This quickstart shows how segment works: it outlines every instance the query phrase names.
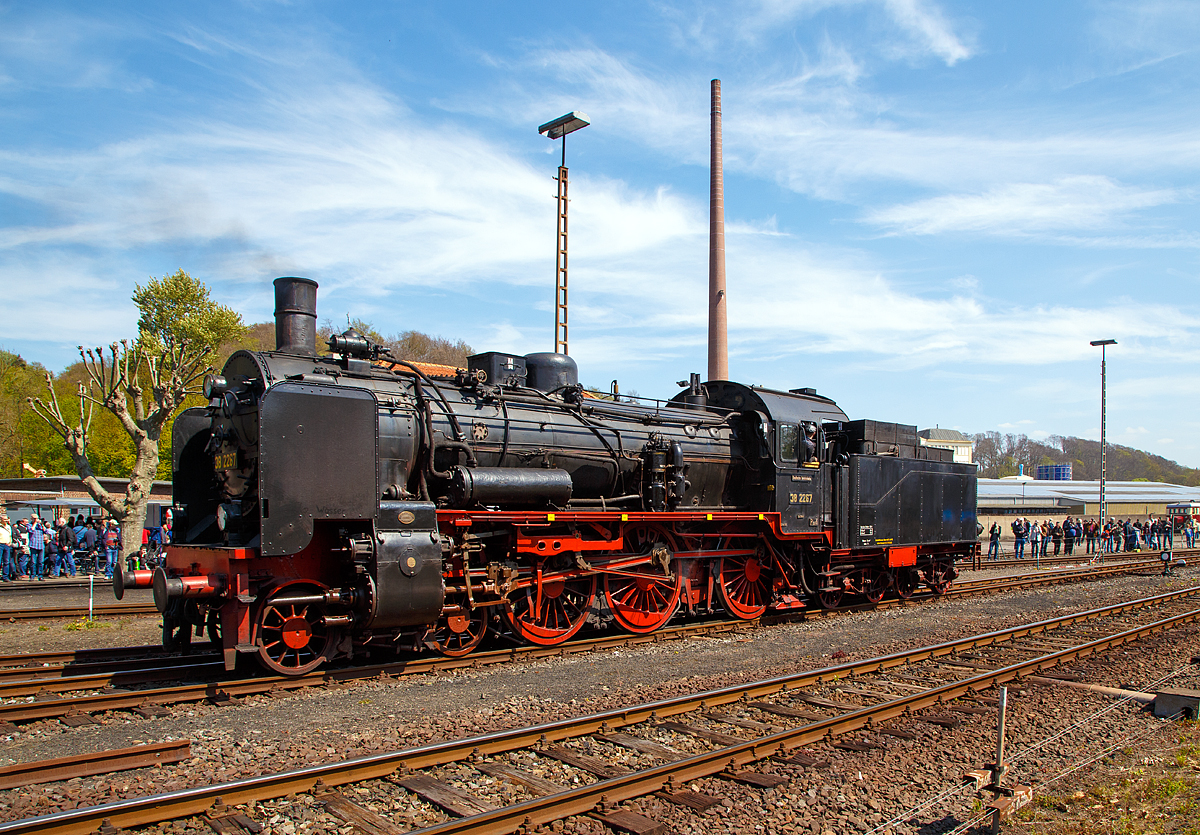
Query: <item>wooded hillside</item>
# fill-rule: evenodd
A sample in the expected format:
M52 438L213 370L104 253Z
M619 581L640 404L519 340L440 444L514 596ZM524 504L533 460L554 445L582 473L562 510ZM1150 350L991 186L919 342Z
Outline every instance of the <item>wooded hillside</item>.
M996 432L985 432L973 435L975 461L979 466L980 477L995 478L1017 475L1022 464L1026 475L1035 476L1038 464L1071 464L1073 480L1100 480L1100 442L1067 436L1051 436L1044 441L1036 441L1024 435L1003 434ZM1189 468L1162 457L1128 447L1109 443L1106 457L1106 479L1114 481L1155 481L1200 487L1200 469Z

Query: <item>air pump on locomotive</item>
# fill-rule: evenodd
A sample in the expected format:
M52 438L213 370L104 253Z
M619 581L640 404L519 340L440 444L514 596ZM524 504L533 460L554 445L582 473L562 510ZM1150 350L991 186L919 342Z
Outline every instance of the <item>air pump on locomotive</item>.
M229 669L243 653L281 674L302 674L327 661L384 648L428 648L452 655L468 654L490 633L545 646L565 642L589 622L651 633L680 613L756 618L766 612L837 606L846 596L877 602L890 592L908 598L923 584L940 594L957 575L955 563L976 548L976 468L953 462L949 451L919 446L914 426L848 419L833 401L806 388L783 392L721 380L700 383L698 374L668 403L593 396L578 383L575 362L564 354L477 354L464 369L433 368L393 359L353 329L328 339L329 356L316 353L316 283L302 278L276 279L276 351L236 353L204 384L208 405L183 411L173 428L174 536L161 569L117 574L114 591L152 584L168 647L183 645L204 631L221 646Z

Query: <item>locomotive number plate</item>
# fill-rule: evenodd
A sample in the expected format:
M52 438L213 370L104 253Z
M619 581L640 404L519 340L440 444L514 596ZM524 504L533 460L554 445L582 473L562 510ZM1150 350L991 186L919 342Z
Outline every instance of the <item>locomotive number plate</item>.
M813 493L789 493L789 504L811 503L813 500Z
M238 468L237 459L237 451L225 453L219 453L215 455L214 464L215 469L220 470L230 470Z

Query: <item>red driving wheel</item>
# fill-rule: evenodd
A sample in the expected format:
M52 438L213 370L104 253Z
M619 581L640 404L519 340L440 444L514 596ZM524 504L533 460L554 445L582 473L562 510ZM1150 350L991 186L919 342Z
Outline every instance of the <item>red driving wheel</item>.
M527 642L543 646L553 646L568 640L582 628L594 603L597 583L594 575L567 578L559 577L543 580L539 574L530 585L513 593L504 614L506 620L516 633Z
M770 584L768 574L770 563L764 550L760 546L754 554L724 556L717 564L718 582L725 607L730 614L738 618L748 620L760 617L765 611L770 599Z

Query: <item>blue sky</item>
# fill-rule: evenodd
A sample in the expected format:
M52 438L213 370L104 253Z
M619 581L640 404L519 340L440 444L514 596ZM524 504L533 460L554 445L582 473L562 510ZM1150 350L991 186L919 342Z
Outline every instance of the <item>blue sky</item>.
M271 318L271 279L293 273L318 280L321 318L363 317L386 334L413 328L516 354L552 348L555 143L537 134L536 126L572 109L587 112L593 125L571 137L571 348L585 383L669 397L690 371L705 372L709 79L723 84L731 378L781 389L812 385L853 416L956 429L1099 437L1099 356L1089 339L1117 338L1109 354L1109 439L1200 467L1197 181L1200 170L1200 5L1189 2L934 2L930 0L746 0L740 3L47 3L0 3L0 288L0 346L59 370L74 359L76 344L99 345L134 333L133 284L184 268L252 322Z

